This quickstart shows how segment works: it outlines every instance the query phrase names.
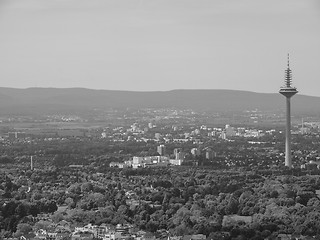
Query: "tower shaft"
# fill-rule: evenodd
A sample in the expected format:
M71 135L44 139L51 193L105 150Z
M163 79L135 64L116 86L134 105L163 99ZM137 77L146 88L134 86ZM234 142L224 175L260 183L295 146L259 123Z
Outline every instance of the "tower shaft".
M291 108L290 97L286 97L286 132L285 149L285 166L292 168L291 151Z

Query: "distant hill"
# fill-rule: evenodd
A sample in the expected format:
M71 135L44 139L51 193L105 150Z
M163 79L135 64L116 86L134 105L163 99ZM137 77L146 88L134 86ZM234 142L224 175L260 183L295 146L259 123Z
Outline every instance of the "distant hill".
M185 108L197 110L226 111L237 111L257 109L262 110L281 110L285 109L285 98L278 93L266 94L268 93L258 93L246 91L226 90L178 90L166 91L144 92L105 90L96 90L80 88L67 88L63 89L53 88L30 88L26 89L4 88L0 88L0 116L4 114L35 114L76 113L90 111L94 109L121 108ZM320 97L313 97L298 94L292 98L292 108L293 112L306 113L320 113Z

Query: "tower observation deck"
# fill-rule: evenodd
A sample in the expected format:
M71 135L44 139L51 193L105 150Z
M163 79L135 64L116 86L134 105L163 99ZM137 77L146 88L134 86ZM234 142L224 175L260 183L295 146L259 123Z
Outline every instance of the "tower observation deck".
M297 89L291 85L292 83L292 72L289 65L289 53L288 55L288 59L287 68L285 71L285 84L284 86L280 88L279 93L286 97L286 133L285 160L285 166L292 168L291 151L291 110L290 101L291 97L298 93Z

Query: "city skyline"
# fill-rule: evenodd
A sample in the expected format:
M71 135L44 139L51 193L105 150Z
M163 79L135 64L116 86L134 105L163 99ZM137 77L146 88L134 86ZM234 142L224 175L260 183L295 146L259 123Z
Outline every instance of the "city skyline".
M320 47L320 33L316 31L320 22L320 4L315 0L301 1L295 0L273 1L262 1L245 0L241 2L216 0L212 1L153 1L135 0L107 1L97 0L93 1L79 0L60 1L20 0L5 0L0 3L0 41L1 87L27 88L38 87L70 88L77 87L97 89L140 91L165 91L175 89L220 89L243 90L265 93L275 93L282 82L284 64L287 52L291 53L291 65L295 72L294 81L301 95L320 96L317 90L319 77Z

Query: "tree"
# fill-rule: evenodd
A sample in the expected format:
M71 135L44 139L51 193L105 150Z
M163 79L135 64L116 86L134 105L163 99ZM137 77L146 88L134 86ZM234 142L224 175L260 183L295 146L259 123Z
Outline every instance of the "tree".
M118 214L125 216L127 215L129 210L127 206L125 205L120 205L117 211Z
M92 193L88 195L87 199L90 201L94 202L94 205L97 207L104 207L106 203L106 199L104 195L100 193Z
M47 212L50 213L55 213L53 212L57 211L58 208L55 201L47 201L46 204Z
M81 192L89 192L93 190L93 186L92 183L88 182L86 182L82 184L81 187Z
M69 197L65 199L65 203L67 204L70 209L75 207L76 205L73 199L74 198Z
M41 220L37 222L36 222L33 227L35 230L44 229L44 230L48 230L50 227L51 224L52 226L52 222L48 221Z
M151 232L155 232L157 231L159 226L159 222L157 221L150 220L146 225L146 230Z
M71 186L67 189L68 191L68 192L79 195L80 193L81 195L81 185L77 183L75 184L69 185Z
M61 212L58 212L54 213L51 217L52 221L55 223L57 223L61 221L62 220L64 220L64 217L62 213Z
M26 223L20 223L17 225L17 229L15 233L14 234L15 237L19 237L23 235L25 235L31 232L32 230L32 229L31 225L30 225Z
M238 201L236 199L232 198L231 198L228 203L226 207L225 208L225 212L227 215L232 214L236 214L238 210Z
M28 213L28 209L26 205L22 203L20 203L15 210L15 213L21 218L27 215Z

